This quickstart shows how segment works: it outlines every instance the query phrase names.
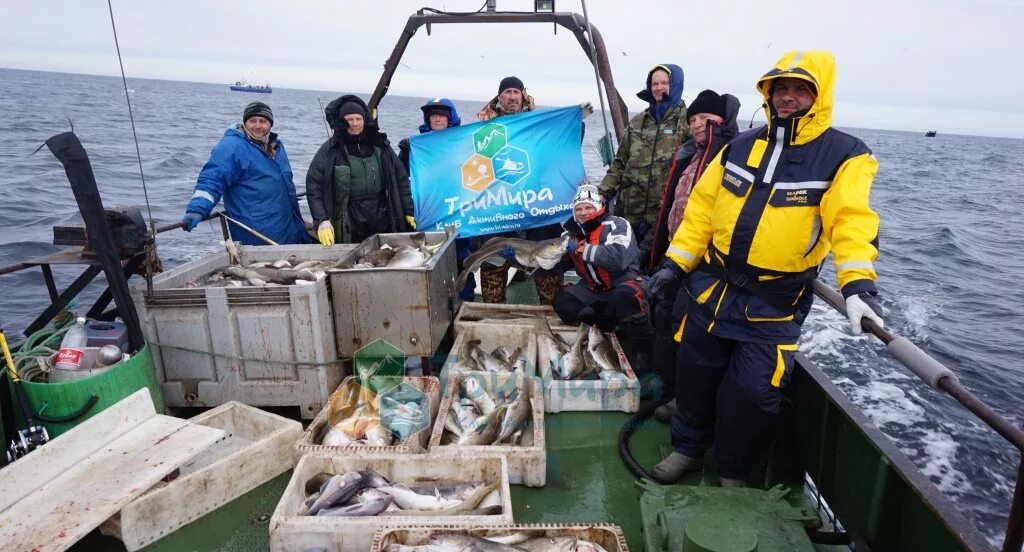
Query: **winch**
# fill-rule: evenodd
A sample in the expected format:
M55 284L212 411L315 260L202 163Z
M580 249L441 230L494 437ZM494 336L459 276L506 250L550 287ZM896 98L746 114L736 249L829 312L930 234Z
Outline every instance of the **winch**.
M110 230L116 250L121 258L127 258L143 252L147 244L151 243L152 239L148 232L140 207L122 207L104 209L104 217ZM78 221L70 224L54 225L53 230L53 244L61 246L83 246L82 255L88 257L96 256L96 247L94 241L89 235L85 222Z

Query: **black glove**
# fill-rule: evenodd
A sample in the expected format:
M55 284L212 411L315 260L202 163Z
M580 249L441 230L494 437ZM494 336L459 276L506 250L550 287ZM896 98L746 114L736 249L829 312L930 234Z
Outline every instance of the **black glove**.
M655 298L659 301L663 301L667 302L671 297L671 292L677 289L685 273L676 263L670 260L666 260L652 276L645 279L646 285L644 288L645 295L649 298Z

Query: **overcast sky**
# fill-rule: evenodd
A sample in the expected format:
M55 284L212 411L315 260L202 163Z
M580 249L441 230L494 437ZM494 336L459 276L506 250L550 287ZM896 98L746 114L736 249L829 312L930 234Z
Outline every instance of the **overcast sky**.
M743 117L749 117L759 102L753 83L788 49L828 49L837 56L836 125L1001 136L1024 137L1024 65L1018 44L1024 28L1024 1L1000 0L867 0L856 2L777 0L767 2L667 0L589 0L587 8L608 46L616 84L633 111L644 107L635 96L652 64L673 62L684 67L688 103L704 88L733 93L743 101ZM228 83L242 78L284 87L369 93L373 88L409 14L424 5L451 11L476 11L484 0L309 0L305 1L113 0L127 76ZM502 75L516 74L542 105L556 105L597 100L592 70L572 34L563 29L555 36L550 25L434 26L431 37L421 28L412 41L392 84L390 94L484 100L492 96ZM106 0L0 0L0 67L117 75L118 70ZM499 10L532 10L533 0L497 0ZM582 12L580 1L556 0L557 10Z

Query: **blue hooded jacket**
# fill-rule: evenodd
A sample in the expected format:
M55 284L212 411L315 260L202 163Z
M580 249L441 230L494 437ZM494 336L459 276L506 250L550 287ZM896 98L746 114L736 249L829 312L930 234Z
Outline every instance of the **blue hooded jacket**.
M681 102L684 86L684 72L680 66L673 64L659 64L651 69L647 76L645 89L637 93L637 97L650 104L650 110L651 114L656 121L660 123L666 112L675 107ZM660 103L656 102L651 92L651 83L653 72L660 69L664 70L669 69L670 82L669 99Z
M279 244L308 244L311 240L306 230L299 210L290 164L283 144L274 133L270 134L270 141L277 144L274 160L260 147L249 140L243 131L232 127L226 131L222 139L213 149L209 159L199 174L193 195L185 210L207 217L222 197L227 215L254 229ZM265 242L234 224L228 223L233 239L245 245L266 245Z
M431 131L428 112L437 107L446 108L449 113L449 117L448 128L461 126L461 120L453 102L447 98L436 98L421 106L423 114L423 124L419 126L419 132L423 134Z

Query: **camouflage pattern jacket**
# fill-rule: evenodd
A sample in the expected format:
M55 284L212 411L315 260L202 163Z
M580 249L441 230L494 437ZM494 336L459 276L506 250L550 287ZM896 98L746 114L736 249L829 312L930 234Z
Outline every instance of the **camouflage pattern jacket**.
M616 215L628 219L639 236L645 233L657 219L662 198L674 153L689 136L685 104L681 101L677 106L667 111L660 124L653 118L649 108L629 121L624 138L612 163L599 188L602 195L609 199L617 197Z

